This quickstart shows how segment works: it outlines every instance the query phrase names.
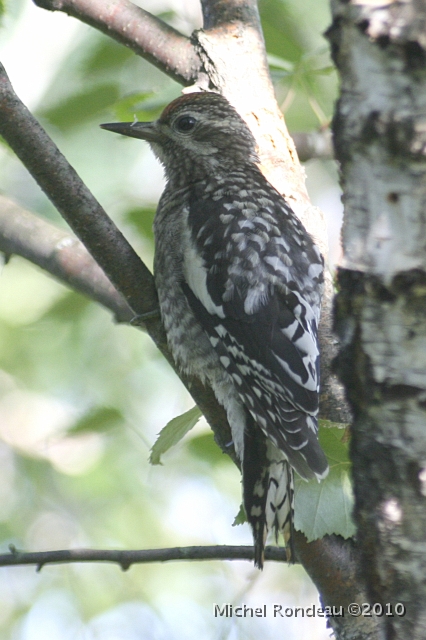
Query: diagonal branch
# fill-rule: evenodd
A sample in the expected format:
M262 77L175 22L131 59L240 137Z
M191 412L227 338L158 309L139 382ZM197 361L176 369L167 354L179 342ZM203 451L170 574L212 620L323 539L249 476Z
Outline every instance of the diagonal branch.
M62 11L95 28L129 48L181 84L190 85L195 83L199 74L201 66L201 61L190 39L148 12L136 6L127 0L54 0L34 0L35 5L51 11Z
M155 16L126 0L115 0L106 4L104 0L37 0L33 0L36 5L49 11L62 11L93 27L126 46L181 84L187 87L200 81L203 65L198 49L190 40ZM255 1L215 2L203 0L202 5L205 29L211 29L224 23L238 19L251 22L258 26L258 15ZM332 158L331 135L328 131L292 134L300 161L306 161L313 158Z
M93 259L84 246L76 237L63 230L59 229L46 221L25 210L9 199L0 194L0 251L7 255L15 254L27 259L40 267L68 286L98 302L113 312L116 320L120 322L130 322L135 314L123 298L113 286L97 263Z
M144 326L158 348L178 374L211 426L218 444L235 461L234 448L227 445L231 440L229 427L224 410L218 403L211 389L207 388L196 378L179 374L167 346L165 332L159 316L157 296L153 276L115 225L41 126L15 94L4 69L0 63L0 133L23 163L90 253L114 286L123 296L136 315L142 317Z
M0 133L8 143L64 218L70 225L111 281L124 296L134 311L138 314L148 313L157 309L155 285L151 274L124 237L41 126L15 94L2 65L0 65Z

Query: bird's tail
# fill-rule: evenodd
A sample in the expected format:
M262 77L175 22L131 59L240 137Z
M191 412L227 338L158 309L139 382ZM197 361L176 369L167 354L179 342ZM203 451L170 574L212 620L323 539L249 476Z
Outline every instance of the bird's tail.
M282 532L288 551L287 555L290 562L294 558L293 547L294 478L293 471L288 463L284 454L268 440L257 426L249 418L244 435L244 452L242 464L244 505L247 517L253 531L255 564L258 568L263 569L265 543L269 531L274 530L276 538Z
M268 530L274 530L276 542L278 543L279 534L282 534L285 542L287 553L287 558L290 563L295 559L293 543L294 537L294 473L292 468L281 451L268 441L267 444L267 453L269 460L269 481L266 505L266 522Z

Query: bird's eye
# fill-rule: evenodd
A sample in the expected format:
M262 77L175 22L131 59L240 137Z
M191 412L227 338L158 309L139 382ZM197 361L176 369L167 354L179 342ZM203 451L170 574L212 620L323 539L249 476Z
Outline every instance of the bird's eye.
M175 129L180 132L185 133L186 133L192 130L197 122L195 118L191 116L182 116L176 120L175 125Z

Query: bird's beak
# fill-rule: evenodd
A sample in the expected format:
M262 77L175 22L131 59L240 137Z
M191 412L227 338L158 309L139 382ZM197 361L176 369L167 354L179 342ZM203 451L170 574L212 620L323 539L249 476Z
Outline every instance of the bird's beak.
M109 123L100 125L101 128L127 136L145 140L152 143L158 139L158 132L155 125L155 122L125 122L123 123Z

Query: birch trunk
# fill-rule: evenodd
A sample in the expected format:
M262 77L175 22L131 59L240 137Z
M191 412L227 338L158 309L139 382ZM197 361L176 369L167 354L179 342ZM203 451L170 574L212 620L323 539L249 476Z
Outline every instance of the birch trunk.
M341 74L341 93L334 121L335 149L341 165L345 210L343 233L344 259L339 275L339 292L336 304L336 325L341 341L338 370L345 385L354 416L352 447L355 488L355 512L362 569L369 590L370 600L384 606L383 637L388 638L426 638L426 210L426 8L424 2L398 1L387 4L373 0L332 0L333 24L328 33L335 61Z

